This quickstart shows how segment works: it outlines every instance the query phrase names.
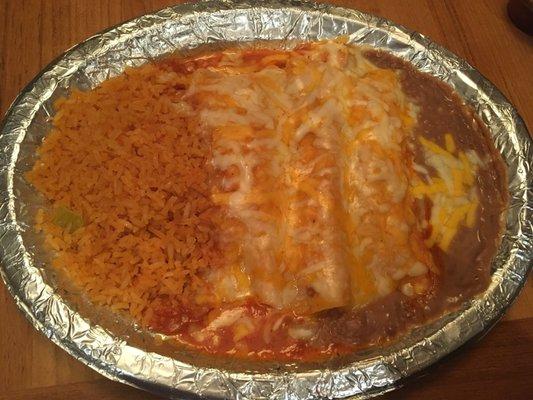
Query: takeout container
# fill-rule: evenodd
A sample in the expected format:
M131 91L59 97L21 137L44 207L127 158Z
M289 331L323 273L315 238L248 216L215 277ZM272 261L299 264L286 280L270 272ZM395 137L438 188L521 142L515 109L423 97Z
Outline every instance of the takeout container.
M421 35L383 19L353 10L299 1L240 1L226 0L176 6L132 20L95 36L69 50L47 67L21 92L8 112L1 127L0 146L0 229L1 275L18 306L36 328L77 359L111 379L165 395L178 397L198 395L217 398L288 398L292 399L360 397L385 392L401 384L402 379L422 370L474 337L487 331L503 314L523 285L531 268L533 233L533 212L531 164L533 160L533 143L521 118L501 93L478 72L464 61ZM39 206L39 198L23 176L35 160L35 150L50 129L53 101L75 87L88 90L111 76L119 74L128 66L135 66L176 51L184 53L201 46L265 40L289 41L325 39L347 34L351 43L370 45L410 61L416 68L450 84L465 101L472 106L489 128L491 137L507 165L509 201L503 240L492 266L492 282L484 293L462 305L461 309L415 330L387 347L375 348L343 359L320 365L254 364L204 356L158 344L154 337L116 316L90 305L84 297L59 279L49 267L50 256L42 245L42 238L33 231L33 217Z

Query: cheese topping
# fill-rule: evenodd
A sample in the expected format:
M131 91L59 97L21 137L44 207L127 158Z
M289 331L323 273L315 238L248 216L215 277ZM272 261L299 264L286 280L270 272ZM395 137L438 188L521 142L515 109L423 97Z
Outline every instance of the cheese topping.
M445 136L445 148L420 136L419 140L423 147L426 164L435 170L436 176L425 175L425 180L417 180L411 189L411 193L418 198L426 197L430 199L433 205L431 211L430 223L431 227L431 236L425 241L428 248L436 245L444 251L448 249L459 228L463 226L470 228L474 227L479 200L474 180L478 170L482 163L474 151L458 151L452 135L448 132Z
M415 198L433 193L445 183L444 178L436 178L426 185L419 182L416 188L408 190L421 167L413 164L409 145L418 110L403 93L398 74L391 70L380 69L365 59L360 49L348 47L337 40L303 45L291 51L263 50L230 50L223 52L218 62L192 72L191 83L185 96L204 133L212 138L214 177L212 199L224 212L218 223L224 233L221 242L224 258L220 268L211 272L207 279L214 284L217 300L225 303L252 296L273 307L307 313L349 305L361 306L413 279L417 280L418 295L429 287L429 272L435 272L432 257L422 237L420 224L413 211ZM468 182L466 175L451 175L450 189L458 194ZM446 162L433 164L434 156L428 163L440 174L449 173ZM435 237L430 238L446 244L449 239L445 232L434 229ZM464 154L464 162L471 163L470 156Z

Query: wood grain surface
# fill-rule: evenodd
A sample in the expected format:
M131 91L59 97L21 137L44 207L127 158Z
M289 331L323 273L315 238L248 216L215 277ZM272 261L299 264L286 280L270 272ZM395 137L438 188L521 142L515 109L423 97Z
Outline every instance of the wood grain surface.
M531 130L533 126L533 40L512 26L507 17L505 0L345 0L336 3L385 17L420 32L464 58L500 88L519 111ZM101 30L129 19L177 3L170 0L0 0L0 111L3 115L19 91L46 65L66 49ZM517 301L498 325L481 341L471 344L425 372L424 376L406 382L405 387L386 396L387 399L527 399L533 397L533 285L530 279ZM34 330L18 310L4 286L0 283L0 399L20 400L33 399L95 399L104 400L127 399L157 399L153 395L107 380L75 360Z

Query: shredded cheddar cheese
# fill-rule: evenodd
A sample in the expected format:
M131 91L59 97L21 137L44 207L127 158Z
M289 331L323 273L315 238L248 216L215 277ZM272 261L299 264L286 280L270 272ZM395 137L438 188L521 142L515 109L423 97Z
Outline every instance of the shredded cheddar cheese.
M434 142L421 137L419 139L424 148L424 152L427 164L435 170L436 177L427 176L427 182L420 180L411 188L411 194L417 198L428 197L433 204L430 221L431 229L431 236L425 241L428 248L436 245L446 252L459 229L463 225L470 228L474 225L479 201L476 188L473 184L475 176L481 162L474 152L468 152L458 151L451 134L447 132L444 136L446 150Z

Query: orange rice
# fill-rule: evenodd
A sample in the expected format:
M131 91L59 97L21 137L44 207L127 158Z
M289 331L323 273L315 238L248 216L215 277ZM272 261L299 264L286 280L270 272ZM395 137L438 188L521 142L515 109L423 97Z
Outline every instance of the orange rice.
M110 307L116 311L128 313L147 327L158 304L171 305L178 297L187 298L191 292L197 294L202 290L201 272L208 265L215 266L217 258L215 235L209 189L209 167L206 163L210 144L189 125L196 123L190 117L186 119L177 109L183 86L183 82L170 82L163 66L148 65L132 69L88 92L74 91L68 98L57 101L53 129L38 151L40 158L26 177L51 203L51 207L37 214L37 227L45 232L46 244L55 250L54 266L85 291L94 303ZM83 227L74 230L71 226L54 224L55 213L65 210L83 219Z

